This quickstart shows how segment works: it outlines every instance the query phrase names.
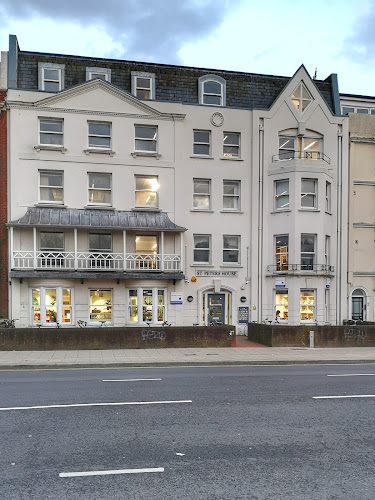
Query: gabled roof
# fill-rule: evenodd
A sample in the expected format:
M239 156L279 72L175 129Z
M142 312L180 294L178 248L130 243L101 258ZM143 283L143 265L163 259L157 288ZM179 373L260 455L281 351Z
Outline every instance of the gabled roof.
M27 209L26 213L22 217L7 224L8 226L17 227L37 227L45 229L60 228L75 228L125 230L160 231L168 231L183 232L187 229L172 222L166 213L160 212L126 211L71 209L32 207Z

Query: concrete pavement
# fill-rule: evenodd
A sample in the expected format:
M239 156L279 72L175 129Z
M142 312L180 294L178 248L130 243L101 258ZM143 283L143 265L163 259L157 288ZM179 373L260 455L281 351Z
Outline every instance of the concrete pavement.
M185 366L242 365L323 364L348 364L375 363L375 347L325 348L299 348L295 347L253 348L229 347L227 348L183 348L139 349L88 350L28 351L0 351L0 370L15 369L45 369L78 368L125 367Z

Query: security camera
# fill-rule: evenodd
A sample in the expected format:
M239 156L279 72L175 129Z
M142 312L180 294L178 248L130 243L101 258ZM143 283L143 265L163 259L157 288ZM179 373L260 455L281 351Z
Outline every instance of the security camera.
M246 280L245 284L246 282L246 285L249 284L249 280Z
M185 282L185 283L189 284L187 283L190 283L190 281L186 279Z

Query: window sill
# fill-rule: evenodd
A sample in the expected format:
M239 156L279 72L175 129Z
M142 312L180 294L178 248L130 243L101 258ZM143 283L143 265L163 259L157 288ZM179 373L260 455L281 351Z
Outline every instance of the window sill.
M245 161L241 158L231 157L223 157L219 159L223 160L236 161Z
M283 210L279 209L281 210L274 210L271 212L272 214L281 213L289 213L293 210L287 209L281 209Z
M132 210L130 211L134 211L153 212L161 212L161 209L160 209L156 207L134 207L130 209Z
M190 212L194 212L207 213L214 213L214 211L213 210L203 209L191 209Z
M113 211L116 209L112 206L94 205L88 205L84 206L84 209L88 209L103 210L109 210Z
M215 267L211 264L206 263L202 263L196 262L198 263L191 264L190 267L203 267L208 268L208 267L212 268Z
M215 159L211 156L205 155L191 155L190 158L201 159L205 159L212 160Z
M51 203L45 202L47 203L40 202L34 205L36 207L53 208L67 208L67 205L66 205L62 203Z
M320 212L320 210L315 208L299 208L298 211L305 212Z
M116 153L114 151L107 149L93 148L89 148L83 150L86 155L89 155L90 153L99 154L105 154L111 156L112 156Z
M231 263L233 264L227 263L225 263L221 265L218 267L223 268L243 268L243 266L239 263Z
M234 210L227 209L229 210L221 210L220 213L227 213L238 214L242 214L244 213L243 211L232 209Z
M130 154L135 158L138 156L149 157L153 157L157 159L159 159L162 155L156 152L137 151L135 151Z
M61 153L65 153L67 150L68 149L62 146L56 146L50 145L52 146L44 145L38 145L33 147L38 152L40 152L42 150L56 151L60 151Z

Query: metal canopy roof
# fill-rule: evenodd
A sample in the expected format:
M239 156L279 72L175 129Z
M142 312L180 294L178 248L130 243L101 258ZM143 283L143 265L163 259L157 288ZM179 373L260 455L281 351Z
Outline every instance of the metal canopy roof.
M68 228L107 229L121 230L126 229L150 231L168 231L183 232L187 229L172 222L166 213L160 212L132 211L99 210L91 209L71 209L39 207L30 207L22 217L7 224L8 226L17 227L27 227L34 226L46 228Z

